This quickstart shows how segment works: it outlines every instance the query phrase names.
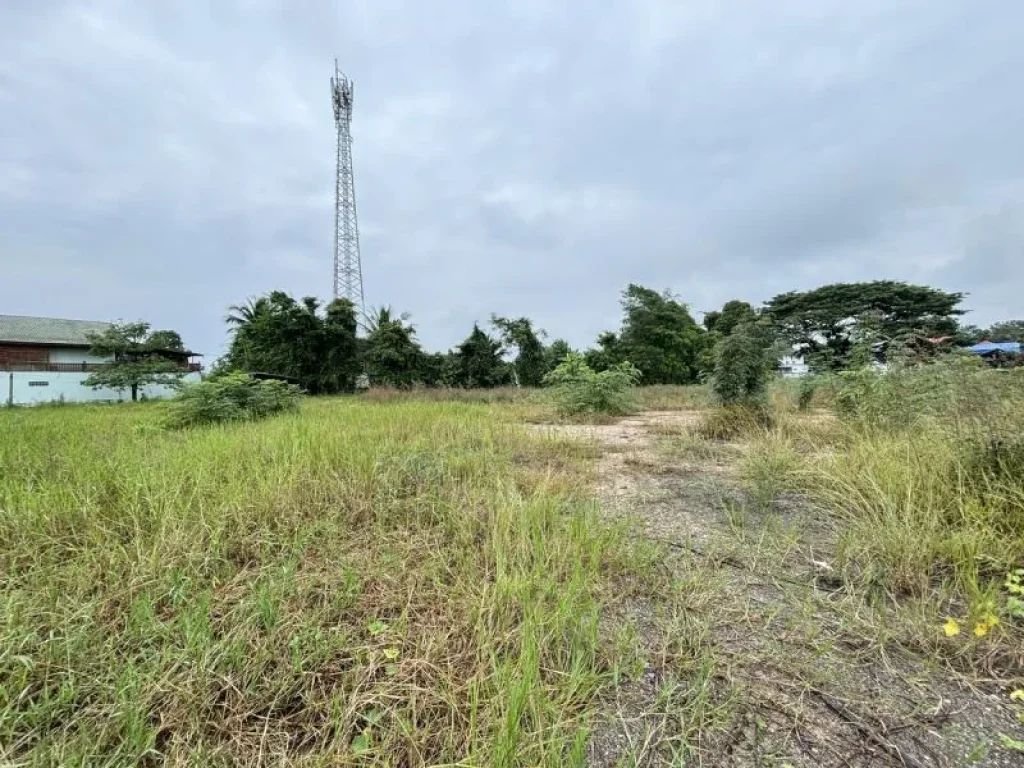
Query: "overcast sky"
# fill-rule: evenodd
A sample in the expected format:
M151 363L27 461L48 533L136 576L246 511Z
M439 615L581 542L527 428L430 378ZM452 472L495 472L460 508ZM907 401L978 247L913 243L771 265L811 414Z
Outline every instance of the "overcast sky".
M631 0L624 2L359 0L216 2L3 0L0 11L0 312L94 319L143 319L181 331L187 344L214 357L223 350L225 307L274 288L329 298L332 272L334 130L328 83L335 54L355 83L354 148L367 303L408 311L429 348L448 348L491 314L528 315L543 328L580 346L619 323L618 293L630 282L675 291L698 313L736 297L759 303L777 293L836 281L895 278L969 292L973 323L1024 316L1024 5L1017 0Z

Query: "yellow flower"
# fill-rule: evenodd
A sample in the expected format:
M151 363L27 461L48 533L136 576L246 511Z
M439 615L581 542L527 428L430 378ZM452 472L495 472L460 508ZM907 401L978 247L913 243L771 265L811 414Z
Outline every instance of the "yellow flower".
M984 622L980 622L975 625L973 632L975 636L980 638L984 636L988 633L989 629L989 625Z
M948 618L944 624L943 627L944 632L947 637L951 637L960 633L960 624L954 619Z
M1024 701L1024 689L1016 689L1009 694L1009 698L1012 700L1019 700Z

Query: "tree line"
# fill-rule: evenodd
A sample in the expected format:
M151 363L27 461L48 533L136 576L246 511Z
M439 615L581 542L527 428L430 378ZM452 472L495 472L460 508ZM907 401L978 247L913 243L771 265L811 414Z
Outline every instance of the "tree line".
M612 371L628 363L635 367L643 384L690 384L707 379L724 365L723 354L770 367L784 354L802 355L814 371L835 371L887 359L894 353L924 355L984 340L1024 342L1024 320L1003 321L986 328L962 323L964 294L893 281L830 284L809 291L781 293L758 307L741 300L730 301L696 321L688 305L675 295L630 283L621 295L622 320L618 330L600 333L593 346L578 353L592 372ZM297 300L283 291L274 291L228 309L230 345L213 370L265 374L284 378L317 395L351 391L364 374L374 386L482 388L506 385L537 386L575 350L562 338L552 340L527 317L492 316L485 328L476 322L463 341L447 352L425 351L408 316L384 307L361 319L354 305L343 299L324 304L311 296ZM172 353L185 349L175 331L151 331L148 323L119 323L92 339L95 353L112 356L112 362L92 375L87 384L131 390L133 399L144 384L173 382L184 374ZM741 387L743 374L730 376Z
M871 358L884 361L895 347L924 354L951 346L973 343L983 337L995 341L1024 339L1024 321L1002 322L987 330L961 324L963 294L895 281L829 284L809 291L778 294L760 307L736 299L696 320L687 304L677 296L631 283L621 294L622 320L619 330L600 333L592 347L580 352L592 371L605 371L628 361L638 369L643 384L691 384L710 376L724 341L741 330L745 336L732 342L733 348L771 350L769 357L788 353L803 355L813 370L841 370ZM312 296L297 300L284 292L277 291L231 308L227 320L230 330L230 347L216 368L284 376L313 393L332 393L352 390L363 373L374 386L487 387L506 385L537 386L574 349L562 338L546 342L547 334L526 317L492 316L487 327L476 322L463 341L444 353L424 350L410 317L382 307L361 320L353 304L341 298L324 305Z

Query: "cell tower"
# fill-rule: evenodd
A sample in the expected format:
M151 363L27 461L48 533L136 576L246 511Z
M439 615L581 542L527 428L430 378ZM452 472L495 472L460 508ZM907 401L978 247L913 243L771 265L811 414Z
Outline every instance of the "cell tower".
M363 287L353 167L351 124L353 104L353 83L338 68L338 63L335 59L335 70L331 82L332 101L336 126L336 206L335 215L334 298L347 298L354 304L358 316L362 317L364 313Z

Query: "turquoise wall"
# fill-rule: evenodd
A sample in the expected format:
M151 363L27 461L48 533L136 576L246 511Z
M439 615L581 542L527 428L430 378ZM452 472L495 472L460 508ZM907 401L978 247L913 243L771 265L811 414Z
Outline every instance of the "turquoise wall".
M11 402L15 405L30 405L63 400L67 402L94 402L130 400L130 391L119 391L108 389L95 390L82 384L89 374L85 373L23 372L0 372L0 404ZM140 398L144 396L149 399L165 398L173 395L174 389L162 386L147 386L140 389ZM189 373L183 380L187 382L200 381L199 373Z

